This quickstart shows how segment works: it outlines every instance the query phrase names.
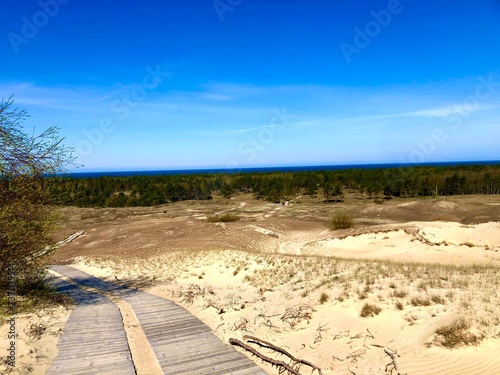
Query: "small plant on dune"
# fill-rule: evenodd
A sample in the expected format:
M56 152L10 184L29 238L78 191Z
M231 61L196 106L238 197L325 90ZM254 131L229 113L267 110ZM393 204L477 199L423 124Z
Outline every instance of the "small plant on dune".
M428 285L429 287L428 282L420 281L417 286L417 289L420 291L427 291Z
M467 241L460 244L468 247L473 247L476 245L470 241Z
M234 222L240 220L240 216L230 213L225 213L227 214L219 215L211 215L207 217L207 222L215 223L216 222L225 222L223 223L230 222Z
M398 310L402 310L404 309L404 305L401 301L397 301L395 304L395 306Z
M453 302L455 299L455 293L451 290L446 293L446 296L450 302Z
M329 295L327 293L323 292L322 292L319 299L320 304L323 304L329 300Z
M413 313L414 314L408 314L403 317L409 324L411 326L415 325L416 323L420 318L418 315Z
M381 308L375 305L369 304L370 303L365 303L362 308L361 311L360 316L363 317L372 317L378 315L382 310Z
M331 219L330 226L332 230L345 229L350 228L352 227L354 223L352 217L347 213L343 212L339 212Z
M429 298L417 297L413 297L410 302L412 306L429 306L431 305L431 301Z
M368 293L364 292L366 291L358 290L358 296L360 300L366 299L368 297Z
M405 290L401 289L402 290L393 290L395 291L391 294L395 297L398 298L405 298L408 294L409 293Z
M447 348L454 348L460 345L477 345L481 341L482 337L475 335L470 332L470 324L465 318L461 317L462 318L458 318L449 324L441 326L436 331L437 336L438 334L437 342L443 346Z
M445 304L445 299L441 296L437 294L433 294L432 296L431 294L431 299L433 303L438 304Z

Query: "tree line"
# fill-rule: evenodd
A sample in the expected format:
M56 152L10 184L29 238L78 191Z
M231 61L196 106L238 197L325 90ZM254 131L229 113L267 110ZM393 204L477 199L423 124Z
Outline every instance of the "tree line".
M54 204L84 207L112 207L151 206L186 200L209 200L216 194L228 198L238 193L252 193L255 198L275 202L293 198L298 195L307 195L318 198L326 202L342 201L345 192L356 192L366 194L367 198L416 197L470 194L500 194L500 165L467 165L450 167L440 166L428 166L376 169L353 169L330 171L286 172L252 172L180 175L81 178L65 177L52 177L47 180L51 200Z

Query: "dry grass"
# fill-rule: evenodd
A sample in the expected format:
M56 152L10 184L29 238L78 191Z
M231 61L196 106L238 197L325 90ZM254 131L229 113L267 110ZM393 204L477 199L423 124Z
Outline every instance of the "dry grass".
M430 306L431 304L431 300L427 297L415 297L411 298L410 302L412 306Z
M322 304L326 303L329 299L330 298L328 294L324 292L322 293L321 294L319 299L319 303Z
M483 338L470 332L470 324L465 318L461 317L456 319L449 324L440 327L435 331L438 336L436 339L437 343L447 348L454 348L463 345L476 345L480 343Z
M207 217L207 221L211 223L221 222L225 223L230 222L235 222L241 219L241 217L235 214L231 213L225 213L227 214L217 215L211 215Z
M452 313L462 315L474 328L474 336L465 336L464 344L473 343L476 338L499 337L500 331L500 308L500 278L497 267L492 265L476 265L462 266L416 263L401 263L392 261L349 259L315 256L303 256L235 251L188 251L165 253L148 259L136 259L130 268L121 260L97 260L95 264L110 269L109 275L134 284L142 282L153 272L156 276L155 284L171 285L171 289L184 291L184 295L176 295L180 303L193 306L211 306L220 311L240 311L242 305L247 305L246 314L250 314L251 303L274 312L273 316L262 312L262 316L255 320L247 316L249 321L244 329L254 330L256 326L264 326L275 332L300 329L307 326L308 317L312 316L314 307L325 309L354 306L365 316L374 316L377 309L380 316L386 313L397 314L393 319L402 327L425 324L438 314L442 317ZM230 278L232 293L238 295L238 288L245 288L251 297L241 301L224 294L214 287L214 295L196 289L177 286L195 283L202 289L212 280L217 269L226 277ZM441 327L439 338L435 344L450 346L453 339L445 332L447 327ZM299 319L292 318L293 312L286 309L297 303L304 303L309 307L301 312L295 311ZM291 303L282 306L272 307L276 298L283 298ZM201 273L203 280L197 279Z
M354 222L351 215L345 212L339 212L332 218L330 222L330 226L332 230L347 229L352 227L354 223Z
M473 242L469 241L466 241L460 244L462 246L466 246L471 248L476 246Z
M361 317L372 317L378 315L382 310L383 309L375 305L367 303L365 303L362 308L360 314Z

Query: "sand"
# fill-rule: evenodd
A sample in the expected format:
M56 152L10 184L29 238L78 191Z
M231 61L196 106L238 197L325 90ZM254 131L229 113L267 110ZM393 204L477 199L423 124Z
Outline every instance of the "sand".
M58 354L57 343L63 331L66 322L72 310L72 308L60 307L41 310L36 313L22 314L15 316L17 336L15 341L16 353L16 364L15 369L5 363L0 363L0 373L4 374L21 375L29 374L38 375L44 374ZM9 324L2 324L0 327L0 352L4 355L8 349L8 338Z
M386 374L396 366L400 373L417 374L494 374L500 372L500 359L496 354L500 348L500 304L498 289L500 283L496 267L499 261L500 233L499 222L470 225L441 222L412 222L400 227L371 228L368 233L336 237L334 232L319 232L320 239L314 241L309 234L305 245L297 233L293 233L300 244L287 254L278 253L260 254L230 250L209 252L175 253L135 262L97 262L82 258L77 260L76 266L85 272L105 278L142 282L145 289L156 295L174 300L203 321L226 343L231 338L243 339L243 335L252 335L284 348L295 356L310 361L322 369L323 374ZM442 337L436 335L436 329L452 322L461 316L472 322L466 333L479 337L476 345L459 344L453 349L442 346ZM361 317L360 313L365 302L383 309L377 316ZM268 228L252 228L266 235L280 235L285 244L293 242L285 235ZM278 373L276 369L251 356L270 373ZM276 354L264 349L258 349L274 358L283 359ZM439 263L432 267L416 263ZM332 256L350 258L345 260L337 259ZM326 296L321 304L321 294Z
M60 235L61 239L79 229L87 232L57 252L54 261L69 263L85 272L111 281L134 286L182 305L204 322L226 343L233 337L246 342L244 335L251 335L268 341L321 368L324 374L500 374L500 279L500 223L498 219L498 197L477 196L447 200L393 201L382 205L352 202L344 205L321 205L313 202L284 206L258 202L220 201L204 204L192 202L155 209L113 210L67 209L69 218ZM19 318L22 372L32 367L34 373L43 374L57 353L57 334L67 318L69 311L51 311L53 325L35 341L23 333L31 319L47 320L47 310L34 315ZM356 225L352 229L330 231L324 221L340 209L354 213ZM131 345L138 354L145 340L130 311L122 304ZM234 223L206 223L206 216L233 210L244 218ZM253 360L271 374L278 374L277 369L246 353ZM252 345L264 354L279 360L286 359L275 352ZM362 311L370 312L370 307L381 312L361 316ZM302 366L301 373L310 374L310 368ZM5 337L7 326L2 325L0 332ZM464 326L450 324L466 321Z

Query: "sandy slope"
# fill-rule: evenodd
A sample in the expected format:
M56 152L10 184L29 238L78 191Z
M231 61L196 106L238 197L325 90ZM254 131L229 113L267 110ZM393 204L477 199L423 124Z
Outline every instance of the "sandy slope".
M257 203L219 203L209 210L197 202L169 207L173 211L142 209L134 216L127 217L125 211L101 210L69 210L75 217L66 232L84 229L88 232L56 253L55 261L71 262L84 271L110 280L134 285L183 305L210 326L223 341L249 334L265 339L322 368L324 374L385 374L397 365L401 374L500 374L500 309L499 276L500 223L493 221L466 225L455 222L426 221L425 215L463 217L462 223L474 223L477 216L497 220L497 197L475 197L481 204L462 197L456 203L449 201L425 201L353 206L353 213L361 215L356 228L332 232L321 222L308 219L319 216L327 218L341 206L315 205L299 205L288 207ZM31 317L19 318L21 330L19 340L25 372L29 366L42 375L56 354L57 331L67 318L67 312L57 312L51 322L55 325L34 342L23 332ZM458 344L453 350L443 347L443 337L436 334L436 328L445 326L461 316L471 325L457 336L477 338L477 344L469 346ZM205 223L206 214L236 209L245 218L235 223ZM382 311L373 317L361 317L360 312L366 303L379 307ZM283 359L280 355L258 349L274 358ZM277 370L267 366L267 372L275 374ZM0 327L0 334L5 335L6 325ZM388 354L394 352L395 364ZM47 320L43 312L38 319ZM103 213L111 218L101 219ZM303 373L311 372L304 366Z
M465 226L455 223L412 222L406 225L371 229L369 233L359 233L339 239L331 232L280 234L276 228L267 228L260 223L252 229L283 242L279 249L294 254L252 254L238 251L174 253L134 262L117 261L95 262L80 259L76 266L87 272L98 276L122 280L152 281L150 292L176 301L208 324L223 341L249 334L269 341L322 368L324 374L387 374L396 364L400 373L417 374L500 374L500 310L498 264L498 251L500 244L500 228L498 222ZM482 337L475 346L458 345L451 350L440 345L442 339L435 330L459 317L465 317L472 325L461 334ZM382 308L381 314L371 317L360 317L360 311L366 302ZM415 265L407 261L414 261L444 264L440 266ZM407 263L389 263L380 259L403 260ZM334 260L330 255L360 259ZM264 353L282 359L274 353L260 349ZM268 373L277 373L276 369L266 366ZM325 294L326 302L320 303L321 294ZM387 352L395 353L393 362Z
M290 252L299 254L347 257L370 259L385 259L401 261L426 262L431 262L451 264L494 263L500 265L500 222L494 222L471 225L464 225L453 222L411 222L405 225L395 224L371 228L370 232L362 234L343 237L328 238L309 242L297 250Z

